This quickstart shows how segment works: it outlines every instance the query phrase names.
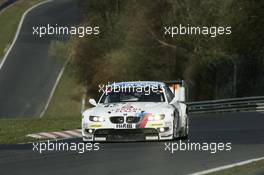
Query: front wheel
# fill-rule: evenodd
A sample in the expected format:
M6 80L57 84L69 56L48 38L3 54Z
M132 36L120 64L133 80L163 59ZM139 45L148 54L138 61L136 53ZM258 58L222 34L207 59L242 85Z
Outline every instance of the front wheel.
M189 120L188 116L186 116L186 120L184 129L184 133L182 137L181 138L185 140L186 139L188 139L189 133Z
M177 131L178 124L179 114L175 114L174 116L173 125L173 140L177 139L179 136L179 135Z

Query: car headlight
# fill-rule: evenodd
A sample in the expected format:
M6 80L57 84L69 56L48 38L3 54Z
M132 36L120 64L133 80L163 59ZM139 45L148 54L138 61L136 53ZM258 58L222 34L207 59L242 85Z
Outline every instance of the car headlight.
M156 121L163 120L165 118L165 114L159 114L157 115L152 115L148 117L148 120L151 121Z
M98 116L90 116L89 119L90 121L99 122L103 122L105 120L104 117Z

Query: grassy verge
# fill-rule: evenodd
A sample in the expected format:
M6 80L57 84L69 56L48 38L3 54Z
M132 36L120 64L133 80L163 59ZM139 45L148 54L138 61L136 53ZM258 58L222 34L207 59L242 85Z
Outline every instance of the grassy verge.
M8 48L11 44L15 35L19 22L24 12L30 7L34 5L43 0L19 0L13 5L9 7L5 10L1 12L0 13L0 58L0 62Z
M80 102L81 88L76 82L76 81L72 75L70 68L67 68L57 88L53 98L49 107L46 113L42 118L34 119L0 119L0 144L8 144L25 142L29 141L33 141L36 139L24 137L28 134L47 131L53 131L66 130L80 128L81 119L80 112Z
M259 161L245 165L241 166L239 166L225 170L213 173L207 174L210 175L241 175L257 175L264 174L264 160L260 161Z

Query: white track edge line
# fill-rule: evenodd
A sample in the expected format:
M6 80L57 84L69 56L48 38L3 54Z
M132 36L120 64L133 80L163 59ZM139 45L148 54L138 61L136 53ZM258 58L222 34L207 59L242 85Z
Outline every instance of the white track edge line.
M259 161L264 160L264 157L258 157L260 158L256 158L243 161L231 164L218 167L206 170L193 173L189 174L190 175L204 175L206 174L215 172L228 169L231 168L244 165L255 162Z
M62 68L61 69L59 74L53 87L48 99L47 103L46 103L44 108L41 113L39 118L42 118L44 114L45 114L49 106L49 104L50 104L54 94L61 78L68 63L70 59L70 56L65 62Z
M15 5L18 1L13 2L12 4L10 4L4 8L0 11L0 14L4 13L5 11Z
M48 108L54 94L56 89L63 74L66 66L68 62L67 60L65 64L66 65L64 65L59 74L53 87L48 99L47 104L46 102L45 106L40 115L40 118L44 117L43 116L46 112Z
M7 58L15 43L17 39L21 29L23 23L26 16L30 11L39 6L49 2L51 2L54 0L46 0L41 2L37 4L36 4L25 11L22 16L19 23L15 36L12 42L4 56L1 62L0 63L0 71L5 62Z

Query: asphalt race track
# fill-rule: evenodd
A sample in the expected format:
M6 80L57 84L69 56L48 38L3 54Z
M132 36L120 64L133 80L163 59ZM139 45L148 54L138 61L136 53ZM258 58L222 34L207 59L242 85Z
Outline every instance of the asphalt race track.
M230 113L228 114L195 115L190 117L190 135L189 142L232 142L232 150L219 152L212 154L207 151L203 152L195 151L178 151L173 154L165 150L164 142L142 142L120 143L101 143L99 151L86 152L82 154L70 151L66 152L45 152L41 154L32 151L32 144L14 145L0 145L0 175L9 175L18 174L22 175L39 174L43 175L58 174L69 175L73 174L84 175L101 175L106 174L113 175L135 174L154 175L167 174L165 175L187 174L245 160L264 156L264 113ZM81 142L80 138L65 141L68 142Z
M29 117L38 117L44 108L63 64L57 60L53 60L48 57L48 52L49 46L52 40L66 40L68 36L51 35L40 38L36 35L32 35L33 31L32 27L41 26L47 26L47 24L53 25L57 24L61 26L73 26L79 23L80 17L76 1L72 0L55 0L55 1L44 4L35 8L27 14L16 42L8 56L0 72L0 118Z

